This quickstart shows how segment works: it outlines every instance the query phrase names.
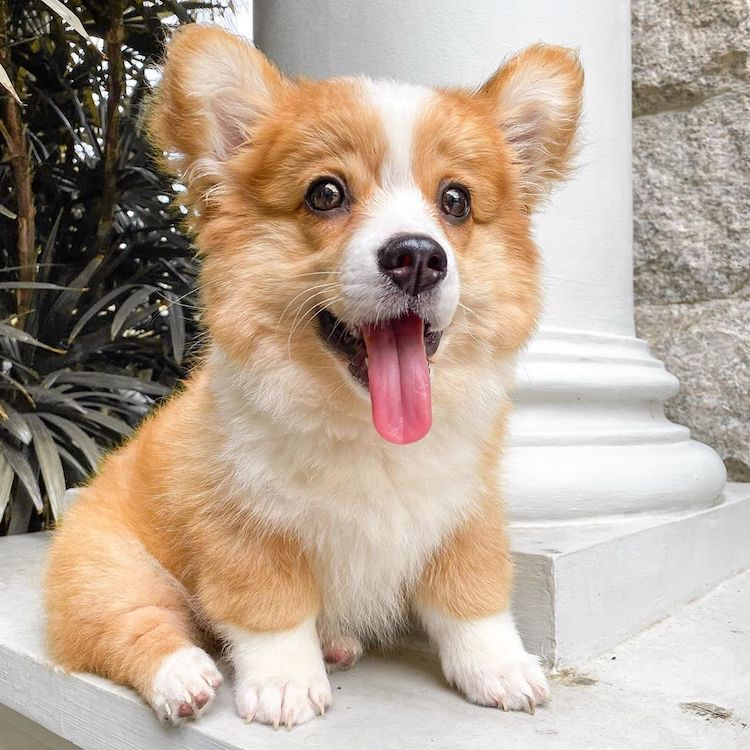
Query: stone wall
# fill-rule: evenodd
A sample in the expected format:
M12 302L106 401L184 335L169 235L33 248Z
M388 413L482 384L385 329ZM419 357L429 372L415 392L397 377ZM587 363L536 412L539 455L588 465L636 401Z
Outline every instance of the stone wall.
M670 418L691 428L694 437L713 446L724 458L731 479L750 482L750 66L750 3L746 0L633 0L634 213L636 322L639 335L650 342L656 354L681 381L681 391L667 406Z

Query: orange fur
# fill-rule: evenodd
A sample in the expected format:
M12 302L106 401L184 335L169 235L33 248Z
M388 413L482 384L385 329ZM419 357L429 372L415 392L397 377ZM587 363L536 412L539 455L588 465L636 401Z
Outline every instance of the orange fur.
M248 370L272 380L291 362L303 368L311 387L290 394L301 412L313 413L327 426L322 439L331 441L371 428L368 408L311 329L315 311L325 304L335 311L341 285L336 271L347 240L361 223L370 196L379 184L387 140L376 112L366 104L357 80L295 81L286 78L258 52L225 31L197 26L179 30L169 47L163 80L151 105L150 131L157 148L172 155L164 164L186 179L199 251L205 256L201 276L211 354L221 350L238 372ZM218 420L209 364L199 367L180 391L144 423L128 443L112 454L55 531L46 585L49 642L54 658L68 669L92 671L137 688L144 696L163 658L224 622L251 631L284 631L319 613L323 596L315 555L293 532L270 522L253 510L267 487L248 491L224 455L227 425ZM580 103L581 69L569 52L538 46L512 61L477 92L445 90L417 124L412 170L425 199L434 204L441 184L456 179L472 189L473 215L461 226L439 219L455 248L462 287L461 306L432 363L438 372L433 389L436 420L466 400L465 363L472 362L478 373L488 373L529 339L539 310L538 263L526 207L539 200L539 185L566 172ZM504 519L495 476L506 424L505 410L484 440L477 466L476 513L432 555L416 590L417 596L457 618L479 618L508 606L511 575ZM527 148L530 134L517 128L531 104L507 102L507 89L521 78L536 86L547 75L563 77L566 104L553 123L530 113L543 137L541 148ZM340 176L355 197L350 212L323 222L304 208L305 187L319 175ZM310 466L310 482L326 468Z
M499 414L491 433L483 448L478 470L480 476L481 498L474 515L448 539L428 563L415 593L416 599L439 611L459 619L472 620L486 617L509 607L513 575L513 569L502 499L496 476L510 409L506 406Z
M233 490L214 451L221 426L210 423L211 406L204 379L200 374L141 427L134 439L110 457L55 531L46 586L50 646L55 657L66 669L93 671L142 690L163 656L199 638L199 628L221 621L259 630L283 629L318 611L318 591L307 560L294 539L264 528L253 517L238 517L232 503L216 503Z

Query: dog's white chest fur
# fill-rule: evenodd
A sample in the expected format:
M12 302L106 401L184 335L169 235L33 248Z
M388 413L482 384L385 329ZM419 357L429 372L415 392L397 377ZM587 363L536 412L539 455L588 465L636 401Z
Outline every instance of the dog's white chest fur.
M350 633L369 638L387 638L398 626L403 615L404 598L441 542L469 516L477 501L477 468L481 440L466 438L454 424L437 422L424 440L409 446L388 445L366 422L352 439L345 439L301 416L302 410L280 394L277 404L287 404L290 420L279 423L279 414L268 415L258 411L258 400L248 398L248 387L255 394L273 386L273 379L238 386L236 371L214 389L220 409L230 415L223 457L234 466L235 479L248 488L253 511L275 528L293 532L314 560L325 603L320 627L331 634Z

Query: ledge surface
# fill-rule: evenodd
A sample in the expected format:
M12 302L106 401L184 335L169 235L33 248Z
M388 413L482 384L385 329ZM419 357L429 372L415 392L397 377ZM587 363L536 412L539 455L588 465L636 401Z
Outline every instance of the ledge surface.
M722 502L710 508L675 514L636 515L595 522L526 526L518 524L511 529L516 577L513 606L517 624L529 650L541 655L549 666L575 666L598 655L678 609L683 604L710 591L713 587L750 567L750 484L728 484Z
M620 748L647 747L712 749L750 747L750 629L750 572L733 579L646 632L575 671L567 671L553 678L554 701L533 717L470 706L446 686L434 656L416 645L385 656L370 656L349 672L331 676L335 703L326 716L289 732L243 723L232 713L229 687L222 686L216 706L198 723L175 731L161 726L133 692L89 675L66 675L52 668L43 652L40 583L47 539L39 534L0 539L0 750L17 750L18 744L8 745L4 737L28 737L24 748L69 748L59 737L87 750L212 750L324 748L331 750L416 750L420 748L455 750L484 748L566 750L572 747Z

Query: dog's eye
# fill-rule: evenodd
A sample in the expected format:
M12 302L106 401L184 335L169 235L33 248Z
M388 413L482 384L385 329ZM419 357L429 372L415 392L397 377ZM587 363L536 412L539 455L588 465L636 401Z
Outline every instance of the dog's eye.
M451 219L460 220L468 216L470 209L470 201L469 194L467 189L459 185L452 184L447 186L441 194L440 203L441 210Z
M307 192L306 199L306 203L313 211L320 212L332 210L340 207L344 205L345 197L345 190L341 183L332 178L327 177L318 180L311 184Z

